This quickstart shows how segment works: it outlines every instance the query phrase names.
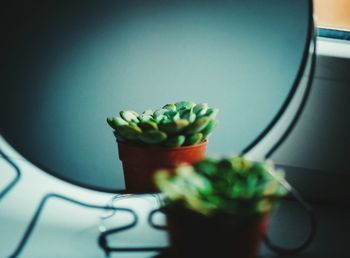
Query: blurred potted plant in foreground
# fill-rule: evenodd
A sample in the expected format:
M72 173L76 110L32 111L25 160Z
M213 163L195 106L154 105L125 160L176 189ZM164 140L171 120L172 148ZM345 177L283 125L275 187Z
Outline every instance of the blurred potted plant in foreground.
M155 192L156 188L153 181L153 175L155 170L162 168L172 168L181 163L194 163L204 158L208 137L217 124L216 117L218 113L218 109L209 107L207 103L196 104L190 101L181 101L174 104L168 104L159 109L154 111L148 110L140 114L134 111L120 111L120 117L111 117L107 118L107 122L114 130L114 134L118 142L119 158L122 161L126 186L126 191L132 193L140 193Z
M252 162L240 157L217 160L208 158L193 165L182 165L173 170L159 170L155 176L156 184L164 195L164 209L167 219L171 248L170 247L172 257L225 257L252 258L258 255L261 240L267 229L270 214L277 205L280 198L287 192L280 183L284 178L284 172L275 169L271 162Z

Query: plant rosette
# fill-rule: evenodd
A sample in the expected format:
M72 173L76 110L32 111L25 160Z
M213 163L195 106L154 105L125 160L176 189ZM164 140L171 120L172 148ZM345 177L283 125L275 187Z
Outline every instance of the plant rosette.
M171 169L182 163L195 163L205 158L205 153L207 144L207 140L217 124L216 117L218 113L218 109L209 107L207 103L203 103L197 104L190 101L181 101L174 104L168 104L154 111L150 110L146 110L140 114L134 111L120 111L120 117L108 117L107 122L112 128L118 144L119 159L121 160L123 167L126 188L126 192L131 193L148 193L157 191L153 179L155 171L161 168L166 168Z
M261 241L267 230L270 214L277 206L281 197L288 193L280 182L285 179L283 171L277 170L270 161L262 162L252 162L240 157L232 157L219 160L207 158L192 165L181 165L173 170L159 170L155 175L155 182L164 196L164 205L163 209L166 215L169 232L170 248L172 257L226 257L249 258L257 257Z

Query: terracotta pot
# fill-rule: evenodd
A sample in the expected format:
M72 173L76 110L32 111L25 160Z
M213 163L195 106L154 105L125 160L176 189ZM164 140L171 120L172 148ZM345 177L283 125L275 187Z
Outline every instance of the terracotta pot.
M132 145L119 142L118 143L119 158L122 162L127 193L147 193L158 192L153 181L154 173L157 169L166 168L171 169L182 163L189 163L191 164L199 161L205 158L205 154L207 143L207 141L196 145L171 148L155 146L150 146Z
M227 218L221 218L209 219L203 216L193 217L179 217L167 212L167 224L169 233L170 249L170 257L192 258L195 257L246 258L253 258L258 257L261 241L267 230L269 218L269 214L258 215L248 218L241 218L234 222L235 218L231 218L233 223L227 223Z

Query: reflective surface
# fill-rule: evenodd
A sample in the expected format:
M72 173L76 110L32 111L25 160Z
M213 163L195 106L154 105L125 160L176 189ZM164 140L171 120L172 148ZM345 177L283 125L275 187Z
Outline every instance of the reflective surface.
M212 106L220 108L220 124L210 141L208 153L226 153L239 152L250 143L269 123L287 98L301 62L306 43L309 18L309 1L256 1L242 1L124 1L89 4L82 1L52 4L12 6L4 8L5 25L3 29L5 38L1 44L1 92L0 99L1 131L6 140L22 154L36 165L48 172L73 183L107 191L116 191L124 188L121 165L117 157L117 147L112 132L105 121L106 116L116 115L119 110L130 109L140 112L149 108L154 109L163 105L185 99L201 102L207 102Z

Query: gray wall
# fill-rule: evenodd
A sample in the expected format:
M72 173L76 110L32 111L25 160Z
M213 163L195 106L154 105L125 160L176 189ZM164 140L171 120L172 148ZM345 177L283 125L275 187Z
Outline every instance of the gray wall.
M344 58L320 55L320 53L317 58L317 66L310 96L303 113L296 127L288 138L272 157L273 160L284 167L287 173L287 177L294 186L302 192L310 199L317 201L319 200L328 201L344 201L349 203L350 198L350 194L348 190L350 185L350 168L348 160L350 141L350 59Z

